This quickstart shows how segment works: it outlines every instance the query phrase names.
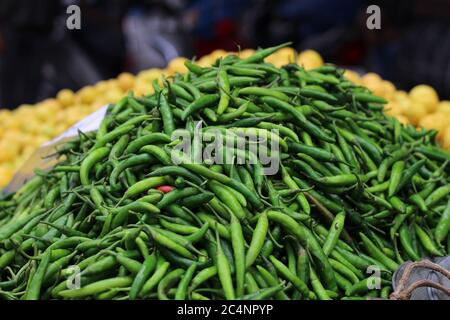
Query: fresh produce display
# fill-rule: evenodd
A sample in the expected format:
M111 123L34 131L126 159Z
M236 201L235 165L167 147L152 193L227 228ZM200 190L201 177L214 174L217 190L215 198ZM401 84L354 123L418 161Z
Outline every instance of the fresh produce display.
M450 205L450 153L439 148L435 142L436 131L417 130L383 114L385 100L346 79L341 70L329 64L308 71L294 63L279 68L263 60L281 47L263 49L246 58L228 54L208 68L187 60L187 74L177 74L163 84L154 83L154 93L145 97L127 95L111 106L98 132L85 133L57 150L61 162L49 172L37 171L37 175L15 194L2 196L0 205L0 296L5 299L273 299L365 299L371 297L389 298L392 274L405 260L418 260L426 256L442 256L449 253ZM255 159L253 151L230 146L229 141L239 142L238 132L279 142L279 150L270 148L269 153L281 161L276 175L264 175L261 161L230 163L191 162L188 155L177 150L182 141L171 136L179 128L194 138L198 128L198 120L202 125L202 133L214 128L225 133L223 141L213 134L224 150L247 159ZM379 268L382 288L370 289L368 266ZM196 157L208 143L194 140L189 154ZM71 282L74 272L80 277L81 287Z
M67 89L60 91L55 99L48 99L34 106L28 105L20 106L16 111L0 110L0 149L4 152L0 153L0 188L8 184L14 174L29 157L41 144L54 138L85 117L99 108L110 103L117 103L122 96L132 90L137 97L153 93L152 82L156 80L160 82L165 77L188 71L183 63L187 60L181 57L173 60L166 69L152 69L143 71L135 76L128 73L120 74L118 78L100 82L94 85L83 88L76 93ZM368 73L362 77L351 71L347 71L346 76L355 83L366 86L377 95L383 97L389 102L386 106L385 110L387 114L395 116L404 124L412 123L428 129L435 129L439 131L438 140L446 149L450 151L450 116L450 101L439 101L438 97L433 88L421 85L409 94L403 91L397 91L392 83L382 79L374 73ZM293 48L283 47L265 60L278 67L295 62L302 66L307 70L322 66L324 62L320 54L313 50L306 50L297 54ZM199 59L198 64L203 67L209 67L219 58L223 57L228 54L223 50L217 50ZM246 49L236 53L243 59L253 54L254 50Z

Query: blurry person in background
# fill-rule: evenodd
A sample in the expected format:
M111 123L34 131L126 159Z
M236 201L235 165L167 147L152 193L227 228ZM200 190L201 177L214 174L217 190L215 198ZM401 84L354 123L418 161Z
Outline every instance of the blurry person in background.
M97 82L103 77L92 60L74 39L74 34L79 31L66 29L66 9L69 4L76 4L82 6L84 1L26 0L1 0L0 5L0 34L3 39L3 47L0 53L0 107L14 108L21 104L26 103L30 104L55 95L57 91L63 88L71 88L76 89L84 85ZM88 19L82 19L82 23L87 23Z
M59 9L59 3L56 1L47 1L37 0L33 1L23 0L2 0L0 3L0 37L1 41L0 52L0 107L13 107L25 101L32 102L36 97L40 89L38 83L41 77L41 69L45 59L45 51L47 50L48 38L52 31L54 18L55 18Z
M379 0L384 16L382 28L383 33L374 34L366 33L372 37L367 39L371 46L371 54L368 58L367 67L377 72L391 80L400 87L407 90L418 84L423 83L430 85L436 89L441 98L450 99L450 0L399 0L395 1Z
M123 71L137 72L152 67L164 67L178 55L191 55L191 41L181 25L181 15L187 1L180 0L6 0L0 0L0 108L14 108L21 104L31 104L55 95L61 89L66 88L77 90L81 87L114 77ZM67 30L66 21L69 16L66 12L68 5L79 5L81 12L81 30Z
M240 31L243 16L246 10L253 10L254 1L246 0L189 0L184 17L184 21L187 28L192 34L194 38L193 46L195 55L200 57L211 52L216 49L222 49L228 51L237 51L238 47L246 47L248 42L239 31Z
M340 56L340 49L355 41L355 32L351 29L354 27L356 18L365 0L260 0L252 2L252 10L248 10L243 17L243 35L250 41L252 47L268 47L284 42L291 41L298 50L315 49L327 58Z
M125 52L121 26L123 8L129 2L119 0L99 1L15 0L1 0L0 5L0 36L2 43L0 54L0 106L4 108L14 108L21 104L26 103L30 104L55 95L60 89L65 88L77 89L88 84L93 84L103 79L115 76L123 69L125 58ZM79 5L81 9L81 30L67 30L66 21L69 16L66 12L67 7L72 4Z
M67 33L89 57L97 68L103 79L107 79L112 77L116 77L125 67L126 55L125 41L123 33L123 22L127 9L134 3L140 1L128 0L78 0L80 1L66 0L65 5L76 3L80 6L82 17L82 23L81 30Z
M134 1L133 4L126 13L123 22L123 31L127 56L127 69L132 72L136 73L145 69L166 67L171 60L179 56L190 56L192 40L183 25L183 11L186 5L187 1L181 0L155 0L153 1Z
M297 50L314 49L322 55L324 60L363 71L374 71L406 89L420 82L428 83L436 87L443 95L449 97L450 36L450 0L376 0L167 0L0 0L0 107L13 108L23 103L33 103L54 95L62 88L77 89L115 76L124 71L136 73L148 68L164 68L170 61L178 56L199 58L217 49L236 51L240 48L267 47L291 40ZM380 4L382 24L381 30L369 30L366 25L367 16L366 9L369 4ZM81 9L81 30L66 29L67 5L78 4Z

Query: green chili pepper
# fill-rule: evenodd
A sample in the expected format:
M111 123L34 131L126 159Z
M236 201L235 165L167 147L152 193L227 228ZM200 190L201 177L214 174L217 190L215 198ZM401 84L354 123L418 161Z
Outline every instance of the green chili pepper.
M307 247L312 255L317 259L317 263L321 265L321 269L323 273L324 280L326 281L326 286L332 290L336 290L336 284L332 268L327 258L319 244L312 233L306 228L288 216L282 213L271 210L268 213L268 218L280 224L289 232L296 236L297 239L299 240L303 247Z
M90 185L89 174L91 170L94 166L96 164L109 155L110 151L110 148L106 147L102 147L95 150L88 154L88 155L83 161L80 168L80 179L82 184L86 186Z
M427 252L428 252L433 255L438 256L443 256L444 254L437 247L434 243L430 236L418 225L414 223L414 228L418 238L420 242Z
M304 115L297 110L291 105L281 100L275 98L269 97L263 97L262 100L264 102L275 108L277 108L292 115L298 124L312 135L322 140L330 143L334 142L334 138L329 136L312 123L307 121Z

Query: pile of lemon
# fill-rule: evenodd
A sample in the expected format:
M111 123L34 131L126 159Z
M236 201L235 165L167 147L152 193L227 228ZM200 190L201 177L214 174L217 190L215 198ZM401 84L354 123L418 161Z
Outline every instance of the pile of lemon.
M36 149L44 143L54 138L85 117L106 104L115 103L131 90L137 96L147 95L153 92L152 83L186 70L184 63L186 59L181 57L172 60L166 69L152 69L143 71L136 75L128 73L123 73L116 78L100 82L94 85L83 88L77 92L66 89L59 92L55 98L48 99L35 105L23 105L12 111L0 109L0 188L10 181L14 173L30 156ZM450 102L446 101L439 102L438 96L433 89L427 86L419 86L415 88L408 94L402 91L397 91L394 85L388 81L382 80L377 74L369 73L361 78L356 74L349 71L347 75L350 80L365 85L377 94L388 99L389 103L386 109L387 113L397 117L403 122L440 130L439 138L446 147L450 149ZM316 52L312 50L307 50L297 54L293 48L283 48L266 60L279 67L288 63L296 62L307 69L311 69L323 65L322 57ZM202 66L208 66L229 53L222 50L217 50L199 59L197 63ZM237 53L242 59L253 54L254 50L246 49Z
M346 71L347 78L356 83L367 87L377 95L385 98L389 102L385 107L385 113L395 117L405 124L412 124L418 128L434 129L438 131L437 139L445 149L450 150L450 101L440 101L437 92L430 86L422 84L414 87L408 92L400 90L396 90L395 86L389 81L381 79L380 76L374 73L367 73L361 77L357 74L351 71Z

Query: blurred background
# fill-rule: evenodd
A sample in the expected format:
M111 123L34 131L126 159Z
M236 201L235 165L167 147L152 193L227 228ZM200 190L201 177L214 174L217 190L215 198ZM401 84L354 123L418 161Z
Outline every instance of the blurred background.
M292 40L294 49L301 50L310 48L319 52L325 60L363 72L372 71L391 81L399 88L406 90L419 83L426 83L434 87L442 98L450 97L450 42L450 0L404 0L390 1L336 0L109 0L59 1L55 0L1 0L0 5L0 107L12 109L24 103L32 104L54 95L63 88L75 90L104 79L112 78L125 71L134 73L151 68L163 68L175 57L199 58L217 49L232 51L247 48L265 47ZM369 4L379 4L382 17L382 30L368 30L366 26L366 9ZM69 4L80 5L82 16L81 30L69 30L65 27L67 16L66 9Z

